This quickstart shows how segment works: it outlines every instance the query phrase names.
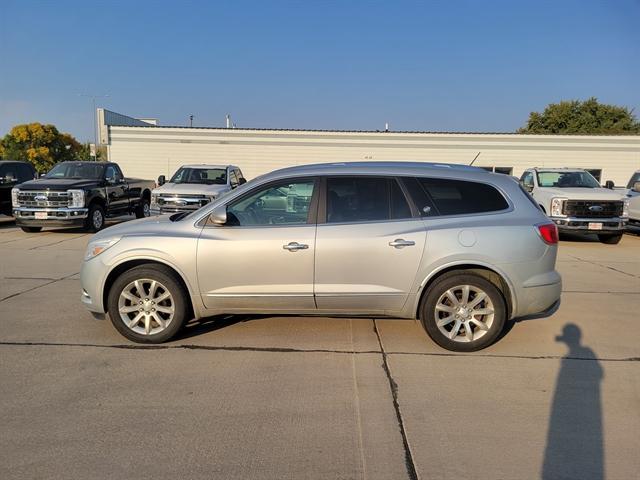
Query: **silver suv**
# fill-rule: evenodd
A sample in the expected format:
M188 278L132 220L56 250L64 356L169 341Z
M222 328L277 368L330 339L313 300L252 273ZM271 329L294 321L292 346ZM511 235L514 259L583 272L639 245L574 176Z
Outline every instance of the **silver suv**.
M95 314L108 314L117 331L134 342L160 343L175 336L187 320L219 314L256 313L418 318L434 342L451 351L474 351L488 346L498 338L507 320L537 314L547 314L560 303L561 279L555 268L557 249L557 229L513 178L473 167L401 162L305 165L279 170L253 180L195 212L134 221L108 228L91 239L81 271L82 301Z

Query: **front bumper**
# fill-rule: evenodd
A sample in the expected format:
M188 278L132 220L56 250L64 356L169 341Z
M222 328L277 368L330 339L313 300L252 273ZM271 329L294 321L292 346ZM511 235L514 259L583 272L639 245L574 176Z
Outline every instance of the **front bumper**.
M82 225L87 217L88 213L88 208L44 208L22 207L17 207L13 209L13 214L17 225L34 226L57 226Z
M617 217L611 218L591 218L569 217L550 217L560 231L576 233L621 233L624 229L627 223L627 219ZM601 228L591 228L598 224L602 225Z
M108 269L104 263L102 263L100 255L82 263L80 274L80 282L82 290L81 297L81 301L89 311L93 313L102 314L106 313L106 305L104 305L103 292L103 287L105 282Z
M185 212L192 212L197 210L202 207L172 207L165 206L161 207L154 207L150 209L150 215L158 215L171 214Z
M640 230L640 219L632 219L630 218L626 225L626 229L630 231L639 232Z

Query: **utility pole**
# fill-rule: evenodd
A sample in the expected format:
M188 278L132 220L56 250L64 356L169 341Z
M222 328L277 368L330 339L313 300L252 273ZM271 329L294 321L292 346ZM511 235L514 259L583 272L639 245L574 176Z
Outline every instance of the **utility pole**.
M97 121L96 98L106 98L111 96L107 94L103 95L83 94L79 94L79 96L88 98L92 99L93 115L94 145L96 149L96 153L94 156L94 161L97 160L97 147L98 143L97 134Z

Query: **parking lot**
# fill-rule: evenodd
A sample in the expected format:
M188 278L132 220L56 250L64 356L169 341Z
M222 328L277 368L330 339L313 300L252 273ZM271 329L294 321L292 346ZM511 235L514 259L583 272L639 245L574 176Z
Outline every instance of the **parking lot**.
M112 478L319 478L335 479L474 478L498 479L565 478L635 478L640 470L640 251L640 236L625 235L620 245L603 245L594 239L566 238L561 242L558 266L564 281L562 306L551 318L520 321L493 347L473 354L458 354L442 350L429 340L416 322L403 320L287 317L214 318L189 326L178 340L161 346L132 345L118 335L109 321L94 320L80 303L79 268L90 235L76 230L46 230L39 234L25 234L8 219L0 221L0 415L2 424L0 478L91 478L97 475Z

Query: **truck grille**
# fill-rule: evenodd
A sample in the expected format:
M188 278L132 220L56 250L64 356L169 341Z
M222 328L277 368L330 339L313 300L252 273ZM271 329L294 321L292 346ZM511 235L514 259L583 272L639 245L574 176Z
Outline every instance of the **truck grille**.
M19 206L24 207L46 207L53 208L68 207L72 197L66 192L31 191L20 191L18 194L18 198Z
M621 216L623 211L623 201L592 201L568 200L564 202L563 212L564 214L571 217L588 218L611 218Z
M176 212L196 210L210 202L209 198L204 195L167 195L163 196L159 196L157 200L158 205L163 212Z

